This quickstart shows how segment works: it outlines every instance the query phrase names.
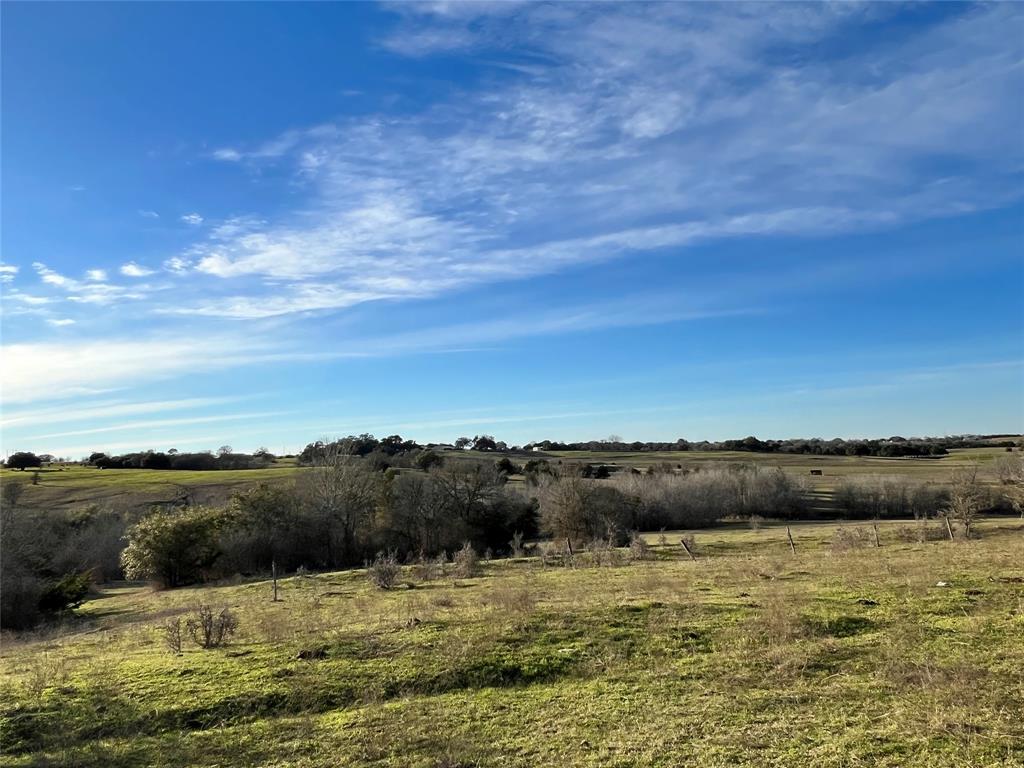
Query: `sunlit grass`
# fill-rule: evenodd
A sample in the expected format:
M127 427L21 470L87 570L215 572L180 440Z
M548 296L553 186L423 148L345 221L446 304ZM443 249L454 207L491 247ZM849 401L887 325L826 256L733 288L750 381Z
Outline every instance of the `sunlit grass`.
M360 570L283 579L277 604L266 580L158 592L126 585L82 606L79 618L63 628L4 642L3 741L9 765L227 765L378 766L513 765L998 766L1024 763L1024 582L1024 522L992 518L981 524L976 542L904 542L899 524L882 523L879 544L838 551L831 546L838 524L807 523L792 526L798 554L791 555L783 526L731 526L694 533L698 560L692 563L678 545L681 532L648 535L656 559L604 567L588 566L585 555L571 568L534 558L486 563L479 578L416 582L407 568L397 589L377 591ZM240 619L240 633L227 648L173 654L162 644L161 623L201 602L232 608ZM303 649L323 649L320 660L299 660Z

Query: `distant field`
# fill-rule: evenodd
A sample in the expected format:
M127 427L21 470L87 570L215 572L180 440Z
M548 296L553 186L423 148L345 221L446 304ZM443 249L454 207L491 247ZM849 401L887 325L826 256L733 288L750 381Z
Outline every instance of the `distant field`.
M991 519L980 522L976 541L909 543L901 530L913 522L881 522L879 549L865 536L856 548L832 548L842 531L871 531L868 524L809 523L792 526L798 553L790 554L784 526L729 526L695 533L696 563L684 556L677 532L650 536L654 559L631 561L623 549L616 564L594 567L583 557L573 568L533 558L487 562L476 578L456 578L450 568L437 580L420 581L409 567L400 576L412 586L381 592L359 570L283 579L280 602L272 603L270 582L258 581L157 592L132 584L106 590L60 630L5 640L0 657L0 736L6 766L246 766L414 768L576 766L592 768L749 766L755 768L971 768L1024 766L1024 520ZM189 643L180 657L166 649L161 628L169 617L186 615L199 603L230 607L239 618L239 632L228 647L204 651Z
M141 508L156 502L172 500L185 489L197 503L221 504L234 492L261 482L277 483L291 480L303 469L296 466L294 459L286 459L264 469L211 471L124 470L103 470L75 465L40 469L39 485L27 487L22 502L25 506L40 508L74 508L90 504L105 504L123 508ZM779 467L791 475L804 477L821 507L827 507L835 484L844 477L870 475L902 475L914 480L946 482L954 471L976 462L982 467L1007 453L1001 448L955 449L946 457L923 459L903 459L740 452L591 452L575 451L519 454L510 458L520 464L533 458L574 463L593 463L642 468L665 462L686 468L727 463L752 463L765 468ZM445 453L447 460L499 459L501 454L469 452ZM0 470L0 482L30 480L33 471ZM819 470L821 475L810 475L811 470Z
M204 503L221 503L233 492L261 482L281 482L291 478L300 470L292 461L258 469L244 470L182 471L138 469L104 469L75 465L42 468L39 472L39 485L27 485L21 502L24 506L38 508L73 508L90 504L106 504L121 508L130 508L176 498L185 489L198 501ZM27 471L0 469L0 482L30 482L34 470Z

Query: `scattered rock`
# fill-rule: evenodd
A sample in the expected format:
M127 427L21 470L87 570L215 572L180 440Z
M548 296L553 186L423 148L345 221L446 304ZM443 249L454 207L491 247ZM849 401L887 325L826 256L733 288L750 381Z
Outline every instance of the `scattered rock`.
M876 606L880 604L876 601L871 599L865 598L860 598L856 600L857 604L865 606Z
M943 588L952 586L950 582L942 581L940 581L935 584L936 587L941 587Z
M406 628L413 628L421 624L421 620L417 617L414 617L409 619L406 623Z
M301 649L297 655L297 659L304 660L319 660L327 657L327 646L320 646L313 648Z
M241 651L230 651L226 653L226 657L235 658L244 657L249 655L253 652L250 650L243 650Z

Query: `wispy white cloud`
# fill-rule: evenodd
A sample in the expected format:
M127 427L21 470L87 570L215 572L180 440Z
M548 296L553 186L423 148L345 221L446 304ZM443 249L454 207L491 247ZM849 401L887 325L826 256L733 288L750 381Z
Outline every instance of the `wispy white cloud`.
M73 319L67 318L56 318L52 319L48 319L47 322L50 325L54 327L63 327L73 325L77 322Z
M156 219L160 218L159 213L153 210L145 209L141 209L137 212L141 217L146 218Z
M222 148L214 151L212 155L215 159L228 162L236 162L242 159L241 153L232 148Z
M188 271L192 264L192 262L188 259L180 257L171 257L163 262L163 268L167 271L176 274L184 274Z
M0 377L5 403L35 402L64 397L88 395L136 386L142 383L198 370L211 371L271 359L276 351L264 342L243 337L213 337L194 339L168 335L135 340L115 339L5 344L1 348L4 364Z
M35 408L16 410L5 408L0 426L7 428L15 425L34 426L53 423L68 424L86 421L117 418L142 414L219 407L242 400L247 398L237 397L222 397L186 398L171 400L143 401L110 400L90 401L84 404L77 402L73 405L63 404L58 407Z
M105 282L107 276L105 270L88 270L84 281L69 277L40 262L36 262L32 265L43 284L51 287L61 294L61 299L78 304L97 304L104 305L126 300L143 298L148 289L141 287L130 288ZM39 296L13 291L9 298L28 304L39 305L52 304L58 301L52 296ZM123 274L131 274L124 269L130 265L125 265L121 270Z
M133 261L125 263L121 266L119 271L123 275L136 278L143 277L153 274L154 270L148 268L140 265Z
M464 49L510 65L514 72L408 118L376 117L289 131L252 148L234 147L223 159L290 166L312 199L294 216L267 222L254 218L226 222L174 261L178 273L192 269L195 286L212 277L227 283L178 309L201 314L251 319L307 311L337 309L372 300L432 297L470 285L535 276L582 264L688 246L712 238L776 235L827 235L1002 205L1021 195L1021 120L1012 96L1023 88L1024 54L1016 38L1022 11L1008 4L967 9L904 40L873 39L841 58L830 53L830 42L864 30L864 25L897 9L870 5L619 4L579 5L433 3L394 6L405 22L385 43L394 51L415 56Z
M8 284L12 282L19 271L19 267L15 265L11 265L0 262L0 283L4 284Z
M87 435L104 434L114 432L133 432L136 440L144 440L139 434L151 429L189 425L250 420L255 419L264 419L288 414L286 411L264 411L213 415L151 420L139 420L76 430L62 431L30 436L24 439L32 441Z
M197 226L202 224L204 220L204 217L197 213L193 212L185 214L180 217L181 221L191 226Z

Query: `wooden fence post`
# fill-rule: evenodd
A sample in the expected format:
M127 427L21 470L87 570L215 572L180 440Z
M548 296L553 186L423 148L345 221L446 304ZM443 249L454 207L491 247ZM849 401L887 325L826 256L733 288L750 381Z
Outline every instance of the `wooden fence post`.
M696 561L696 557L687 544L684 538L681 538L680 543L683 548L692 561Z
M272 560L272 570L273 592L273 602L278 602L278 585L276 569L276 561Z
M873 522L874 544L876 548L880 548L878 527L876 522Z
M792 554L796 555L795 543L792 536L790 526L787 524L786 529L787 535Z

